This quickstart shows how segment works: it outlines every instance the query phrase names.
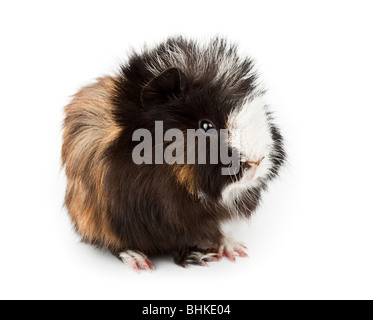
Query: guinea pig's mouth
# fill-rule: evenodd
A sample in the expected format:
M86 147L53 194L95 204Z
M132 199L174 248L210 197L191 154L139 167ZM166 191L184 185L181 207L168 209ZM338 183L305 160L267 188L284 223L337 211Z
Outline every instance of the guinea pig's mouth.
M250 181L254 179L258 168L264 159L265 157L264 155L262 158L256 161L246 160L248 161L243 162L243 165L240 165L243 167L244 171L243 179L247 181Z

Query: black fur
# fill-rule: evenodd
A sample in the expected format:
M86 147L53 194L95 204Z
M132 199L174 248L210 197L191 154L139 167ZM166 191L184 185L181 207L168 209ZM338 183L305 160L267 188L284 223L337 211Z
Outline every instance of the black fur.
M164 121L164 131L175 127L185 133L187 129L197 129L201 119L209 119L218 130L226 128L228 115L248 97L256 87L256 76L252 69L253 65L249 58L239 58L236 47L219 38L214 39L208 46L203 47L192 41L179 37L170 39L151 50L133 54L114 80L114 92L111 98L114 109L113 114L116 122L123 129L120 135L105 152L104 157L109 165L103 181L103 189L108 198L107 208L110 226L113 233L120 241L120 246L108 248L116 255L127 249L138 250L148 254L173 253L176 263L183 264L183 258L192 248L204 245L218 246L223 242L223 236L219 228L220 223L232 217L232 210L224 206L220 201L222 190L232 181L232 177L220 175L223 164L189 165L171 165L163 164L135 165L132 160L132 151L138 142L132 141L132 135L134 131L141 128L148 129L154 135L154 123L158 120ZM268 113L268 120L271 124L271 133L275 143L271 155L272 169L256 188L248 191L250 196L237 200L236 207L240 215L249 217L259 204L261 191L265 189L268 181L276 177L285 159L282 136ZM222 73L221 63L229 61L231 68ZM240 179L242 171L233 179ZM186 180L179 181L184 174ZM206 195L202 200L199 193Z

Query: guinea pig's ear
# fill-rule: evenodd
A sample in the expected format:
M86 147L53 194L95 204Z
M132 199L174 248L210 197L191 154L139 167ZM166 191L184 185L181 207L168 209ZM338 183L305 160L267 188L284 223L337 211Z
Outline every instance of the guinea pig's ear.
M141 99L142 105L146 108L164 103L181 94L185 87L186 83L186 78L184 74L180 69L176 68L170 68L165 71L155 78L153 79L144 86L141 93Z

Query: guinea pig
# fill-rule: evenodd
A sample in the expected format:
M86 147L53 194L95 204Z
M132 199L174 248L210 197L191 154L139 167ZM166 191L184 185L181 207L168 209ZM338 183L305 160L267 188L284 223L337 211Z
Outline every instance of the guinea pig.
M226 235L223 227L236 217L249 218L259 205L262 193L270 181L277 177L286 157L282 136L265 102L265 91L259 88L258 82L252 59L239 56L237 46L218 36L205 44L182 37L173 37L152 48L145 47L141 52L133 52L127 60L114 75L100 78L94 83L81 89L65 108L65 114L62 153L62 161L67 177L65 204L75 228L84 242L107 250L135 270L155 269L148 256L168 254L173 256L175 263L184 267L190 264L205 265L210 261L220 260L224 256L234 261L236 256L245 257L247 248ZM238 170L223 174L223 169L230 165L220 159L203 163L186 161L191 151L186 143L178 143L178 151L185 152L172 163L163 162L168 147L175 141L175 137L166 139L166 135L157 138L156 124L161 124L164 133L175 128L182 135L181 142L185 142L187 133L192 129L213 136L227 146L230 155L238 151ZM136 158L143 157L143 162L136 161L134 153L142 142L135 134L140 130L149 133L148 145L151 151L143 149ZM218 130L226 130L230 134L223 139ZM206 146L207 154L212 147Z

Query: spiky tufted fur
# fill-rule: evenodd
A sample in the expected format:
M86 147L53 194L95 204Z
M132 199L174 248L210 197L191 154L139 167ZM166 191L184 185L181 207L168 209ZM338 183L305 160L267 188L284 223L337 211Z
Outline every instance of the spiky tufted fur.
M220 225L236 214L249 217L259 203L261 191L266 187L268 181L276 177L285 157L281 135L262 100L263 92L258 89L251 59L238 57L236 47L219 38L214 39L205 46L178 36L168 40L152 49L145 49L140 53L133 53L126 64L122 66L116 76L102 78L78 92L65 110L62 158L68 180L65 202L76 230L86 242L108 249L116 255L125 250L138 250L147 254L172 253L177 263L182 263L192 247L218 246L225 240ZM132 141L132 133L141 127L154 133L154 121L163 120L165 129L176 128L185 133L187 129L197 129L200 119L210 119L218 129L238 130L246 136L245 145L231 143L231 148L240 148L244 157L266 156L255 182L245 183L245 158L240 173L232 177L220 175L222 164L213 165L167 164L137 165L133 163L131 155L136 142ZM261 126L252 130L244 123L248 123L253 127Z

